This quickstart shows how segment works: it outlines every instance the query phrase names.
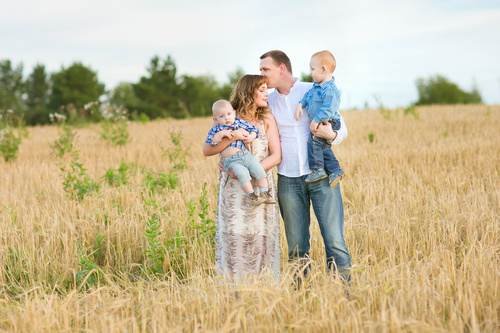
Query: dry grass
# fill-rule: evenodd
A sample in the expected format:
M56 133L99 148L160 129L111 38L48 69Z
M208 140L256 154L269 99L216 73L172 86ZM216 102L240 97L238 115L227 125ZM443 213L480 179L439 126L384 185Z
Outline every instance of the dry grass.
M312 244L313 272L309 290L293 290L286 260L282 255L283 278L277 285L265 277L249 280L245 285L233 286L213 277L212 246L196 239L189 225L185 200L198 200L203 182L208 184L211 211L215 208L217 179L216 158L202 157L201 146L210 123L209 119L155 122L129 125L133 141L121 149L107 145L98 138L93 127L78 130L82 161L95 181L109 168L117 168L122 160L138 164L129 185L115 188L104 186L98 194L79 202L69 199L63 190L56 159L49 155L49 145L59 136L55 127L30 128L30 137L22 143L19 158L13 163L0 162L0 330L23 332L52 331L189 331L368 331L456 331L491 332L500 330L500 169L500 106L419 107L420 121L397 111L393 120L385 120L378 111L352 111L343 113L349 129L349 138L334 150L348 176L342 182L346 220L345 235L353 260L352 298L347 300L338 281L325 273L324 252L318 228L313 226ZM146 222L153 212L161 217L163 241L179 230L190 237L185 262L187 278L181 279L169 274L158 279L140 272L144 259ZM179 172L179 187L153 195L159 204L156 208L144 205L143 171L168 171L171 166L161 155L160 140L168 144L168 126L181 126L188 135L183 144L191 146L188 169ZM72 284L79 269L75 242L77 238L92 246L98 233L104 234L105 251L98 264L105 270L104 280L87 291ZM286 253L286 242L282 231L282 254ZM374 133L374 143L367 139L369 132ZM169 269L170 256L163 267Z

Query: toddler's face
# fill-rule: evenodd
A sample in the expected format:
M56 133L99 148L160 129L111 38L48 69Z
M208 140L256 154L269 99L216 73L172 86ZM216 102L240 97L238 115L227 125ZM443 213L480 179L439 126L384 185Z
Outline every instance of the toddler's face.
M314 81L314 82L319 83L323 83L323 82L325 75L323 68L318 58L317 57L313 57L312 59L311 57L310 63L311 75Z
M217 110L215 117L214 117L217 122L221 125L230 125L234 123L235 119L235 112L231 106L230 105L226 105Z

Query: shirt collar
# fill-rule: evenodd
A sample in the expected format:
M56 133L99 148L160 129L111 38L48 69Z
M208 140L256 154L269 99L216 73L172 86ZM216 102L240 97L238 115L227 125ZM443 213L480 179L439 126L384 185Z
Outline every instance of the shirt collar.
M327 87L328 86L333 84L335 80L333 76L332 75L332 79L322 84L316 83L318 82L313 82L313 88L323 88L323 89Z

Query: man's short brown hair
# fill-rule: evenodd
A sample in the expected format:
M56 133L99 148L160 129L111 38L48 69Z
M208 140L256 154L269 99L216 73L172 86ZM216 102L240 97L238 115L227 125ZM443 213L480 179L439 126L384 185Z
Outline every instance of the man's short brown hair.
M284 64L288 71L292 74L292 68L290 60L287 55L283 52L279 50L274 50L264 53L260 58L261 60L268 57L271 57L276 65L277 66L281 66L279 65Z

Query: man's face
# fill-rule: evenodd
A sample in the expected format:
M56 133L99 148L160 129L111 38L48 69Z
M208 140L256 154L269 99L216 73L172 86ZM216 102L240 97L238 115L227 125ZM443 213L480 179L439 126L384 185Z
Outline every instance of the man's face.
M281 77L281 74L282 70L278 65L277 67L274 61L270 56L260 60L260 71L262 76L265 76L268 80L268 88L275 88L278 84Z

